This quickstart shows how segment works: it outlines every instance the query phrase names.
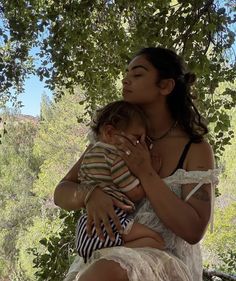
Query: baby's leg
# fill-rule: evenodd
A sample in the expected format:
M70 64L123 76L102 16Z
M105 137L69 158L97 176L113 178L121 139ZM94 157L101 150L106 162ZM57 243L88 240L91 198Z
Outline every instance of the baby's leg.
M83 257L86 263L87 259L91 257L92 253L96 250L103 248L111 247L116 246L120 246L123 244L123 240L120 233L116 232L114 232L115 239L111 240L106 231L104 225L101 226L105 240L103 241L100 240L98 235L97 235L95 226L93 223L92 230L92 235L88 236L86 229L87 218L87 214L83 214L79 219L77 224L76 233L76 249L79 255ZM115 226L114 224L111 226L113 231L115 230Z
M129 233L127 234L123 234L122 237L124 241L124 245L128 247L143 247L148 246L163 249L165 248L165 244L164 240L160 234L156 232L144 225L137 223L133 223L133 225Z
M164 250L165 247L159 242L152 238L148 237L142 237L144 238L139 238L139 239L124 243L124 246L130 248L138 248L147 247L156 248L162 250Z

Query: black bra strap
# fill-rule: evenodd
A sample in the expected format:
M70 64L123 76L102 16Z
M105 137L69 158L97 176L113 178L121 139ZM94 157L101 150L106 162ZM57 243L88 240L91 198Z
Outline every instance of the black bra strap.
M171 174L171 175L175 173L177 171L175 170L182 169L183 167L184 161L186 157L190 147L193 141L190 139L188 143L185 146L181 155L178 163L176 168Z

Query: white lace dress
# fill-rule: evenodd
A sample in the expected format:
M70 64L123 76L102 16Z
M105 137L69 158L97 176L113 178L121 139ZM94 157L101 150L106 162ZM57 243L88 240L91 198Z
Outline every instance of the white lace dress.
M145 199L135 215L135 220L140 223L144 224L161 234L165 240L167 246L167 250L163 251L153 248L148 247L142 248L127 248L122 246L103 249L95 251L91 259L85 265L82 258L77 257L71 266L67 275L64 281L77 281L81 274L94 262L100 259L112 260L118 262L122 268L126 270L130 281L190 281L198 281L202 280L202 265L200 244L191 245L186 242L164 226L153 210L148 200ZM214 199L214 186L217 182L219 170L197 171L186 171L182 169L178 169L174 174L163 179L172 191L179 197L181 197L181 184L196 183L196 187L194 189L185 200L187 201L191 196L195 192L205 183L211 183L212 199L211 223L213 219Z

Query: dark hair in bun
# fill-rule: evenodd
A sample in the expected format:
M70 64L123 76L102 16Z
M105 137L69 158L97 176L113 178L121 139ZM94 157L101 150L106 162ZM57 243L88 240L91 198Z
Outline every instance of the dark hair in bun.
M186 84L191 86L196 82L197 78L195 74L191 72L188 72L184 74L184 79Z
M158 76L159 80L164 79L172 78L175 82L175 86L171 93L167 97L167 103L172 116L185 131L193 141L200 142L205 134L208 133L208 128L204 122L202 117L195 106L193 102L193 97L191 93L191 86L195 83L196 79L196 75L193 73L187 71L184 62L180 56L179 56L172 50L160 47L152 47L146 48L140 50L135 56L144 55L149 62L158 70Z

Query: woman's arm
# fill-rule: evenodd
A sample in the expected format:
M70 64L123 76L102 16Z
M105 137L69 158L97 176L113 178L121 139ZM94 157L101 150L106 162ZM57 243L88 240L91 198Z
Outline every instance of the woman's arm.
M114 205L126 211L130 211L132 208L113 198L106 194L99 188L95 188L91 194L87 202L86 206L84 206L84 201L90 187L83 184L83 182L78 183L78 174L83 157L83 154L82 156L66 175L59 183L56 187L54 193L54 203L63 209L71 211L72 210L79 210L81 207L86 207L88 215L87 224L87 229L88 233L91 233L93 223L95 224L96 230L99 237L103 240L103 233L101 229L101 224L103 223L110 238L114 238L114 235L110 225L109 219L112 219L118 231L121 231L122 229L119 219L114 210Z
M141 175L141 182L152 205L155 211L159 217L165 224L168 227L177 235L192 244L196 243L200 241L205 231L209 221L211 208L210 191L210 184L205 185L192 197L186 202L177 197L166 185L162 179L152 169L148 172ZM193 144L187 160L187 170L206 170L214 168L213 154L210 145L205 142L197 144ZM191 184L182 186L182 196L185 198L188 194L196 185Z
M88 145L86 149L80 158L59 183L56 187L54 193L54 203L63 209L70 211L74 210L75 212L83 207L84 207L84 201L87 193L89 189L84 185L83 184L78 182L78 176L80 168L84 155L87 151L89 149L93 146L91 145L92 144Z
M82 160L83 156L82 156L71 169L66 175L59 183L56 187L54 193L54 203L63 209L71 211L72 210L78 210L83 207L84 207L84 200L87 193L87 191L78 184L78 174L79 170Z
M122 149L124 151L128 148L132 153L128 155L122 152L122 156L133 173L138 176L145 191L146 195L153 207L157 215L165 225L169 228L176 234L188 242L193 244L198 242L202 237L209 221L211 205L210 196L210 185L204 185L198 193L198 194L191 198L186 202L174 194L160 177L151 165L150 156L146 147L145 148L145 143L137 144L134 146L126 142ZM214 161L211 146L206 142L196 144L192 144L186 160L187 165L186 170L206 170L214 168ZM195 185L186 185L182 187L183 199L193 189Z

